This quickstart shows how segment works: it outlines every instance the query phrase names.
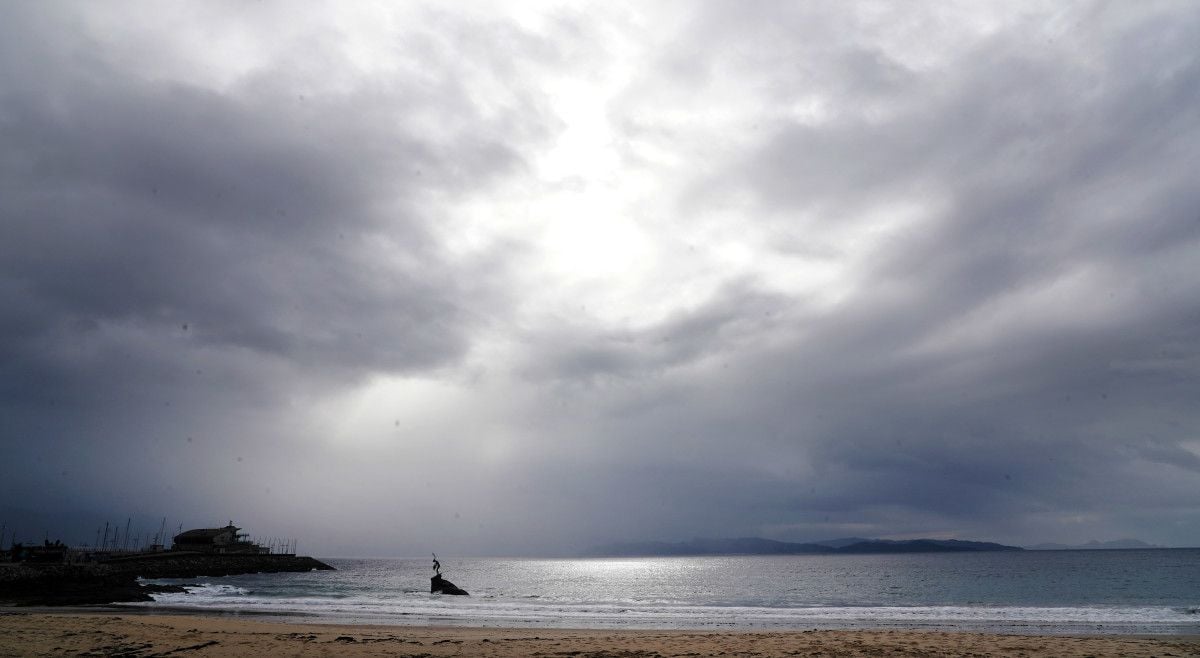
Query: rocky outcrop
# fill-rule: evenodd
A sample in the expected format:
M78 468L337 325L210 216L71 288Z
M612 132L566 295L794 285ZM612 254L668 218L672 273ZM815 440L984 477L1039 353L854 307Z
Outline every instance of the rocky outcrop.
M439 574L431 578L431 593L438 593L452 595L470 595L466 591L459 588L449 581L445 579Z
M183 587L174 586L139 584L135 575L125 573L100 565L49 565L29 566L13 565L0 569L0 605L34 605L59 606L148 601L152 600L151 594L161 592L183 592Z
M333 570L331 566L309 557L257 555L215 555L176 553L167 552L143 557L133 557L107 563L71 565L40 565L8 564L0 565L0 605L74 605L150 601L152 593L185 591L179 586L143 584L137 582L138 578L187 578L203 576L220 576L252 573L295 572L317 570Z
M334 568L311 557L275 555L227 555L177 552L173 551L107 562L103 565L122 573L131 573L137 577L148 578L188 578L202 576L221 576L253 573L302 572L316 570L333 570Z

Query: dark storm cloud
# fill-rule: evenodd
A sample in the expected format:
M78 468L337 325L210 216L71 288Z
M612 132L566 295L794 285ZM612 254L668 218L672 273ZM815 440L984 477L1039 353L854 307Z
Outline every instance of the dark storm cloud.
M787 297L758 290L750 280L728 281L702 308L677 313L651 327L619 330L598 327L585 322L540 327L539 332L525 338L528 343L537 346L524 370L525 375L534 380L547 379L570 385L616 380L640 379L660 375L680 367L686 367L699 360L717 358L723 353L733 351L779 324L782 313L792 306L793 301Z
M185 325L202 344L247 348L251 353L284 356L295 363L324 367L401 369L434 365L462 350L456 299L462 295L426 230L416 179L424 191L486 185L490 177L516 164L517 156L501 142L503 126L480 125L478 133L453 136L457 143L429 145L416 136L395 133L385 122L397 117L371 116L361 94L303 101L249 92L232 99L178 85L135 83L109 71L102 84L90 79L69 82L57 93L64 110L18 98L5 124L11 159L25 164L7 178L15 193L6 197L7 233L5 263L22 294L44 302L50 314L68 314L88 322L128 322L177 329ZM463 157L449 164L429 155L436 149L451 149Z
M324 46L340 37L332 28L288 48L279 59L225 87L150 74L157 53L112 47L75 6L14 7L0 32L0 389L4 392L4 463L34 465L5 475L7 501L37 505L36 480L64 493L96 489L97 481L149 467L146 479L168 485L118 485L117 490L184 490L206 479L190 471L223 470L259 451L254 442L270 444L270 450L285 455L288 447L265 436L271 414L376 373L415 373L456 363L489 306L507 294L489 283L503 264L494 253L460 257L447 252L435 235L444 221L444 199L466 199L522 168L524 144L544 138L533 97L521 98L514 86L515 104L483 108L471 99L465 74L509 65L523 56L509 35L456 26L462 37L470 33L477 53L448 48L436 34L392 55L426 75L387 80L343 76L347 62L328 61ZM129 493L93 503L98 510L154 505ZM272 470L259 463L256 477L270 482Z
M853 45L795 49L808 65L755 68L792 46L742 51L748 35L816 34L830 17L761 16L740 10L693 22L662 59L667 67L747 78L774 97L823 91L836 100L827 120L768 123L757 146L687 188L682 207L690 214L746 192L756 201L746 224L772 224L814 234L878 220L878 208L915 199L929 206L894 230L859 272L853 294L831 309L754 293L717 294L707 305L659 326L582 337L572 330L540 354L550 375L595 383L597 377L640 375L621 395L594 385L586 390L614 406L597 441L661 467L618 490L640 501L661 500L676 520L701 507L706 513L681 525L754 533L770 528L788 538L813 539L832 534L942 533L1032 542L1045 535L1145 533L1166 542L1194 543L1200 514L1186 491L1196 485L1196 337L1200 292L1189 273L1200 267L1200 196L1192 175L1200 148L1200 61L1188 45L1200 35L1200 22L1174 13L1084 9L1059 20L1072 26L1054 42L1033 19L985 37L953 60L920 72ZM664 521L662 511L628 505L643 534ZM708 81L690 74L675 79L701 94ZM662 340L684 327L679 346L664 348ZM740 325L751 328L742 337L721 329ZM704 494L680 482L703 482Z
M331 553L425 553L427 542L470 553L555 552L615 541L759 534L788 539L925 534L1028 543L1136 536L1159 543L1195 544L1200 534L1197 378L1200 372L1200 189L1193 183L1200 146L1200 19L1179 5L1046 7L987 16L931 5L897 9L813 3L791 6L719 3L658 5L640 19L627 9L550 11L536 37L513 20L438 9L414 11L372 61L397 65L375 74L348 54L357 43L332 20L273 41L287 11L272 5L233 14L197 9L206 36L248 25L263 53L229 53L230 79L188 66L134 27L117 39L78 6L18 7L0 28L0 376L3 463L17 465L0 490L20 519L166 513L202 521L225 510L292 527ZM562 80L617 87L603 111L624 178L643 178L652 198L627 201L652 244L643 281L582 284L545 275L540 230L589 220L588 210L537 218L539 196L563 193L538 170L567 127L550 89ZM743 239L749 265L707 254ZM587 294L624 294L604 318Z

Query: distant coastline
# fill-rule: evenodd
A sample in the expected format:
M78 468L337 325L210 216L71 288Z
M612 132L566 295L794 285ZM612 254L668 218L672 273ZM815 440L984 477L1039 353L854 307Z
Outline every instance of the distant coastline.
M755 537L738 538L698 538L677 542L656 541L617 543L592 548L586 555L594 557L714 556L719 555L774 555L873 554L971 552L1000 551L1021 551L1025 548L990 542L928 539L892 540L857 538L847 538L807 543L786 542Z
M1076 544L1072 545L1056 543L1042 543L1024 548L1028 550L1119 550L1142 549L1162 549L1168 547L1150 544L1136 539L1121 539L1103 542L1096 540L1091 540L1083 544Z

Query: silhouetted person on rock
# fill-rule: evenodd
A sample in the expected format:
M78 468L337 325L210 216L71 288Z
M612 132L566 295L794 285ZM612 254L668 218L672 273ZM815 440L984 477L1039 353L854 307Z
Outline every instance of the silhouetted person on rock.
M437 557L435 552L433 555L433 568L435 572L435 575L440 576L440 563Z

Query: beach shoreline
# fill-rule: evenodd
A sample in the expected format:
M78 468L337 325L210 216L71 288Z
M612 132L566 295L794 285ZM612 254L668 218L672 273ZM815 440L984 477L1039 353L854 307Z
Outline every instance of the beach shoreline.
M775 632L844 631L955 633L1001 636L1058 637L1179 638L1200 641L1200 632L1195 632L1192 625L1182 631L1145 632L1104 626L1081 625L1063 626L1053 624L991 625L970 626L932 623L880 623L868 620L785 626L762 626L723 624L700 626L649 625L634 623L619 625L574 625L570 622L562 623L495 621L423 614L400 613L383 616L371 614L332 614L310 611L205 608L169 605L142 605L135 603L114 603L65 606L0 606L0 612L59 615L143 617L203 617L282 624L296 624L354 628L360 627L513 630L644 632L691 632L695 633L746 632L770 633Z
M199 614L114 613L108 609L52 611L10 608L0 612L0 657L75 654L144 656L182 653L191 656L305 656L309 655L388 656L607 656L858 655L960 656L964 655L1017 656L1200 656L1200 636L1020 635L918 630L726 630L722 631L525 628L483 628L459 626L410 626L320 623L298 619L284 621Z

